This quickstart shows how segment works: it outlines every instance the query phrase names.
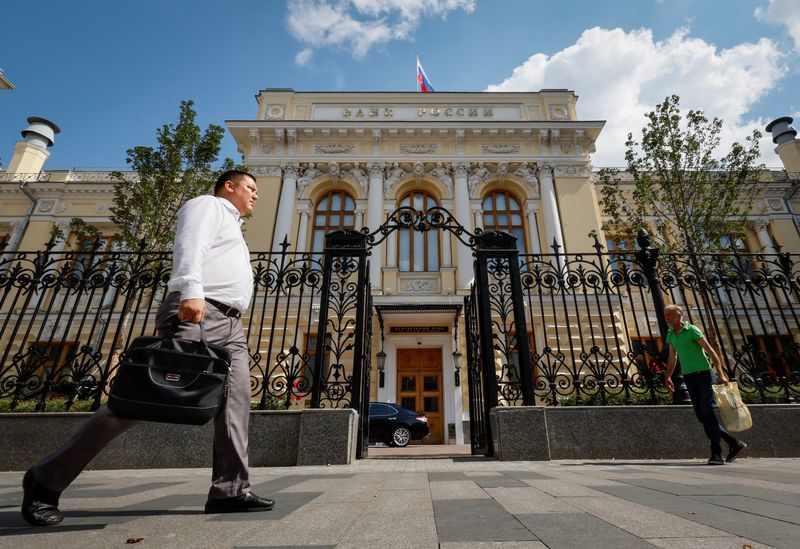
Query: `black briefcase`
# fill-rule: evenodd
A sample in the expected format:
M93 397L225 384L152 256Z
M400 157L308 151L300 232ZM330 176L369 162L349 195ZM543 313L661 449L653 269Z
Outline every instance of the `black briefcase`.
M117 415L132 419L172 423L203 425L215 416L227 393L227 385L232 355L224 347L207 344L201 322L201 341L195 341L169 337L150 337L144 336L136 338L122 356L116 377L112 383L108 406Z

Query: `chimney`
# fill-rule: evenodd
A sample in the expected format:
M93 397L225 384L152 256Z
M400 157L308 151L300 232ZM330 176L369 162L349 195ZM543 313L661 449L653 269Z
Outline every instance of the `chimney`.
M60 133L60 128L52 122L44 118L31 116L27 120L29 125L21 132L23 140L16 143L13 155L7 169L7 173L21 174L26 173L40 173L46 160L50 154L47 149L54 144L55 134Z
M779 156L783 164L785 170L789 173L796 173L800 172L800 139L796 138L797 132L792 126L793 117L785 116L772 121L766 127L766 131L771 133L773 142L778 146L774 150Z

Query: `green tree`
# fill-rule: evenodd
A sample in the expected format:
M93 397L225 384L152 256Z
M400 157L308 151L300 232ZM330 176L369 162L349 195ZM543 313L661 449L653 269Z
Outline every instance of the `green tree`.
M174 124L166 124L157 130L157 147L137 146L127 151L127 162L138 177L134 178L118 172L113 172L114 186L114 196L110 219L120 228L123 246L127 249L136 250L143 239L146 243L148 251L167 251L171 248L177 221L177 212L184 203L190 199L210 192L217 176L223 171L234 167L233 161L226 157L220 170L216 172L211 166L217 161L224 132L223 127L212 124L202 133L196 122L196 113L192 100L181 101L178 121Z
M668 97L646 116L648 120L637 143L629 133L626 143L626 163L633 184L621 181L619 170L603 169L599 175L601 182L601 207L609 219L602 229L633 239L640 228L649 229L661 249L668 252L686 252L693 248L697 252L716 252L728 238L741 238L745 233L747 217L752 208L757 191L757 174L764 166L758 165L760 133L756 130L742 144L736 142L722 159L714 157L719 146L722 121L717 118L709 119L701 110L690 110L682 117L677 94Z

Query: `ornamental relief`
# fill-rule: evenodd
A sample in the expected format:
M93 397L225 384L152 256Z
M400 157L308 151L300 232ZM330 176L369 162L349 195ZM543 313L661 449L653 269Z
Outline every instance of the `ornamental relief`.
M448 163L438 162L423 162L419 161L412 163L400 162L395 162L387 166L385 171L384 188L384 195L385 199L390 199L395 198L395 190L398 184L409 177L413 177L419 184L424 179L433 180L439 182L443 188L442 198L452 198L453 192L453 187L452 168Z
M56 199L41 199L38 203L38 212L51 212L54 208L56 203Z
M575 178L582 177L589 177L589 168L585 165L560 165L554 167L554 177L571 177Z
M115 179L111 177L114 172L108 171L86 172L78 172L70 171L66 177L66 181L71 182L96 182L100 183L107 182L113 183ZM120 172L123 179L127 182L138 182L139 178L138 174L133 172Z
M549 115L551 120L567 120L569 117L569 113L567 105L563 104L559 105L549 105Z
M438 149L438 145L434 144L399 144L400 151L409 154L430 154L435 153Z
M398 282L398 289L400 293L431 294L440 293L440 284L438 276L435 278L401 278Z
M286 108L286 104L271 104L267 106L265 112L265 120L283 120L285 115Z
M333 144L319 144L315 145L315 152L323 154L340 154L353 152L355 149L355 144L339 144L335 143Z
M784 200L777 198L771 198L767 200L770 210L777 212L785 211Z
M485 144L481 146L481 152L484 154L519 154L520 150L520 144L499 144L489 145Z
M310 189L316 184L328 180L335 182L344 178L350 179L359 186L364 196L368 195L369 179L367 171L368 166L363 163L354 163L348 162L340 163L336 162L324 163L324 162L300 163L297 173L296 187L297 191L297 198L303 198L307 197Z
M252 166L248 168L249 173L250 173L257 177L280 177L282 173L281 167L277 165L271 165L267 166Z
M480 199L480 186L491 181L504 181L510 174L522 181L529 189L529 198L539 198L538 166L533 162L510 162L490 163L478 162L470 164L467 186L470 198Z

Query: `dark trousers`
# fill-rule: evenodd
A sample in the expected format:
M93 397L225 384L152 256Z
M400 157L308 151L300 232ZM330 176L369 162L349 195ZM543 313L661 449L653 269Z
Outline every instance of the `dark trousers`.
M719 421L717 413L717 407L712 388L713 380L711 371L684 374L684 380L689 393L695 414L703 426L706 435L710 440L712 454L721 455L721 447L720 440L724 440L728 445L733 446L737 444L737 439L726 431Z
M249 491L248 438L250 403L250 377L247 344L240 319L226 316L210 304L206 308L204 325L207 342L227 347L232 353L231 371L229 377L229 391L223 407L214 419L212 483L209 493L209 499L232 497ZM61 492L76 478L91 460L112 440L133 426L137 421L120 417L103 405L81 428L66 445L41 460L32 467L36 480L50 490ZM174 331L180 295L173 292L161 305L156 316L157 328L161 334ZM175 336L179 338L200 340L200 325L184 322L179 324Z

